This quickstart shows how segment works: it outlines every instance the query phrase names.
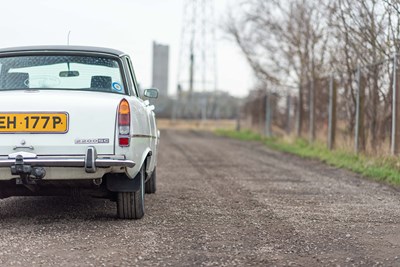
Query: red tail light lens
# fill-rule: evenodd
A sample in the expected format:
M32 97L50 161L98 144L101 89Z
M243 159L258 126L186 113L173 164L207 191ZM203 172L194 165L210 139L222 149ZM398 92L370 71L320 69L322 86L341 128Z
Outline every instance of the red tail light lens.
M130 140L130 138L128 137L120 137L119 140L119 145L123 147L125 147L129 146Z
M121 147L125 147L129 146L130 142L130 108L129 103L126 99L122 99L119 105L118 112L118 120L119 140L119 144Z

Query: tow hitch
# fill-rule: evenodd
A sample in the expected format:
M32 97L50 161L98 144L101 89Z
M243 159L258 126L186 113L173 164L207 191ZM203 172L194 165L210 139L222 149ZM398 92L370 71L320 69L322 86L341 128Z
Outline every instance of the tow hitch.
M14 175L19 175L23 181L26 181L32 179L42 179L45 177L46 173L45 169L42 167L33 167L29 165L24 164L24 159L22 155L17 155L15 158L15 164L11 166L11 174Z

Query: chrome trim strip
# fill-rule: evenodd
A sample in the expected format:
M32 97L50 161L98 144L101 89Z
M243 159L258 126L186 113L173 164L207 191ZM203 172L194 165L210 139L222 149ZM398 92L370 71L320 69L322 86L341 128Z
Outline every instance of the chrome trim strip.
M149 135L145 135L135 134L130 137L135 138L151 138L156 139L157 137Z
M96 159L96 166L99 167L112 167L116 166L127 167L131 168L135 166L136 165L133 161L129 160L120 160L102 159Z

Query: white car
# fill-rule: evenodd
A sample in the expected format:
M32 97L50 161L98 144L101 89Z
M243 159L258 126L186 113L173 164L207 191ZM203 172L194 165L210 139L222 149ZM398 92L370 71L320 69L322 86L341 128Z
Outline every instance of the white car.
M95 197L108 198L117 202L117 216L123 219L138 219L144 216L144 194L156 192L156 171L159 134L156 125L154 106L150 105L149 100L142 100L131 61L128 55L120 51L104 48L72 46L41 46L0 49L0 199L12 196L35 196L88 194ZM158 89L148 89L143 92L144 97L157 98Z

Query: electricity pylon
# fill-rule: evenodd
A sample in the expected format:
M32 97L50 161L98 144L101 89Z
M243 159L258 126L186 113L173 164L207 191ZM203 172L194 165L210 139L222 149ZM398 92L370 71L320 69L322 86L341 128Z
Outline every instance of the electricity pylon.
M209 99L210 92L215 92L217 89L217 71L216 48L216 31L214 7L214 0L184 0L183 14L178 69L178 76L177 78L179 90L178 94L181 110L177 116L195 118L200 114L203 120L207 117L207 110L209 110L210 103L215 102L215 99Z

